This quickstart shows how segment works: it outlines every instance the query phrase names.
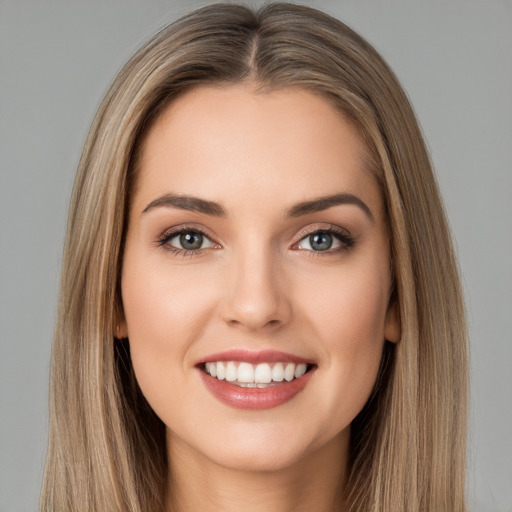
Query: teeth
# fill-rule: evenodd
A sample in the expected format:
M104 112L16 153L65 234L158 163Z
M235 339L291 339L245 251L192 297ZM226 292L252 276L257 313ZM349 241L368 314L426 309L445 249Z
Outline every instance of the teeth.
M226 375L226 370L225 366L223 362L218 362L217 361L216 366L217 379L222 380L224 380Z
M205 363L205 372L215 378L234 383L243 387L254 387L263 388L285 380L289 382L304 375L307 370L307 364L283 363L262 363L255 365L245 362L238 362L231 361L227 362L219 361Z
M296 378L298 378L305 374L306 372L307 367L306 364L298 364L295 369L294 376Z
M266 363L262 363L257 365L255 369L254 382L261 384L271 383L272 378L272 371L270 365Z
M292 363L288 363L285 368L284 372L284 376L286 381L291 381L294 379L295 373L295 365Z
M255 373L253 365L243 362L238 365L238 381L242 383L255 383L254 376Z
M278 382L282 382L284 379L284 368L282 363L276 363L272 369L272 380Z
M228 362L226 366L226 381L231 382L237 380L237 369L234 363L235 362Z

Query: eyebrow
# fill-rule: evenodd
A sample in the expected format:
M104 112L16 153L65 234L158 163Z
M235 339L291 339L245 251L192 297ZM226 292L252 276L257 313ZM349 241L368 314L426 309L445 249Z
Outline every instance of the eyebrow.
M150 202L144 209L142 213L146 213L151 210L158 207L168 207L197 212L217 217L227 217L227 211L218 203L198 198L193 196L185 195L166 194ZM358 197L349 193L340 193L335 195L325 196L296 204L285 212L285 217L298 217L322 211L338 205L353 205L357 206L373 221L374 217L369 207Z
M290 209L286 211L285 216L292 217L297 217L325 210L338 205L355 205L362 209L365 214L373 221L374 217L369 207L358 197L349 193L341 193L322 197L313 200L302 202L294 206Z
M145 207L142 213L146 213L151 210L158 207L172 207L180 209L202 213L208 215L219 217L226 217L227 215L225 209L220 204L195 197L186 195L167 194L154 200Z

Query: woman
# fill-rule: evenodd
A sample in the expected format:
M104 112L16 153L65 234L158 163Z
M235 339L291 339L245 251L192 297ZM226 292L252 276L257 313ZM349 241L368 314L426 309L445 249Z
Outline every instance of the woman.
M133 57L115 80L93 123L79 167L70 210L52 368L51 433L42 500L42 510L222 510L465 511L465 436L467 373L464 315L457 270L439 195L422 138L408 100L391 71L370 45L341 23L314 9L287 4L271 4L256 12L240 5L219 4L196 11L163 30Z

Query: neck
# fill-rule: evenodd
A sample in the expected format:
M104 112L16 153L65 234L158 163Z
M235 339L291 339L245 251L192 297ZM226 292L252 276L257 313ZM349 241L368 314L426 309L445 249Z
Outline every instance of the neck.
M303 457L288 467L270 471L249 471L223 467L206 458L181 440L173 436L169 443L170 481L166 510L170 512L205 512L216 511L231 512L243 510L245 512L311 512L331 512L343 510L343 489L345 481L348 450L348 435L342 434L315 451Z

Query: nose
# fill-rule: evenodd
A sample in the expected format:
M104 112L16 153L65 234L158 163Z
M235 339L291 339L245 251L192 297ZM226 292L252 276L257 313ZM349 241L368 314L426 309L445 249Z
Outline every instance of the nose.
M223 319L231 326L243 328L250 331L275 329L289 322L292 312L289 287L278 261L272 255L261 250L246 250L236 258L230 268L226 283L222 313Z

